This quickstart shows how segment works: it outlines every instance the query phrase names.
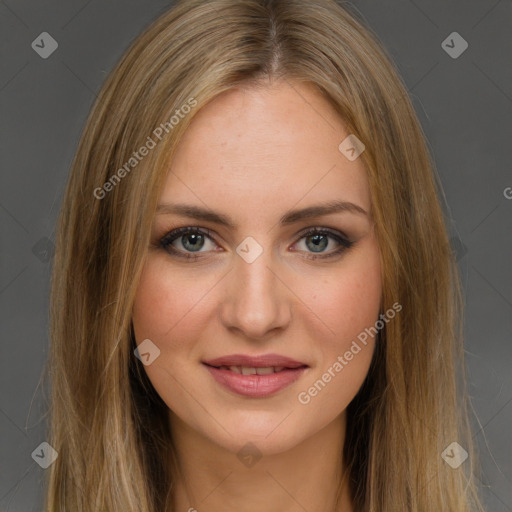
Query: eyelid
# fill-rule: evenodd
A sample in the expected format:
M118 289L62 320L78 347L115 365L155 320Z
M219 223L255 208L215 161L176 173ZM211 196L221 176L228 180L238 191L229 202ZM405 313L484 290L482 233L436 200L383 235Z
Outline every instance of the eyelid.
M339 229L335 229L323 226L312 226L307 228L300 232L296 235L300 238L299 239L304 237L310 234L317 234L315 233L328 234L335 236L333 237L344 238L347 242L351 238L345 233Z

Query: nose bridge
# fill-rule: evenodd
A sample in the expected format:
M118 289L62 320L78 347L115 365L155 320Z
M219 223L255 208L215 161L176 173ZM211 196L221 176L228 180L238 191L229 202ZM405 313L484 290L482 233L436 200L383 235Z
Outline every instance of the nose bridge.
M249 337L256 338L264 336L269 330L285 326L289 320L290 314L288 300L282 285L276 275L278 271L274 259L274 253L268 246L264 248L253 239L247 239L237 247L237 254L233 262L234 267L231 273L229 290L224 299L222 320L227 328L236 328L244 333Z

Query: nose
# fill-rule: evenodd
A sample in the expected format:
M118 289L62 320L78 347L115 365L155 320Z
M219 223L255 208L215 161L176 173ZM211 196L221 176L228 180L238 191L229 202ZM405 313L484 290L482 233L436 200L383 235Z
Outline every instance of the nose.
M289 325L292 315L292 300L293 294L285 284L276 265L272 260L271 251L264 250L262 254L253 262L249 263L235 253L232 271L228 273L220 314L222 324L229 330L241 334L248 339L262 341L267 340L269 336L275 335L277 330L283 330Z

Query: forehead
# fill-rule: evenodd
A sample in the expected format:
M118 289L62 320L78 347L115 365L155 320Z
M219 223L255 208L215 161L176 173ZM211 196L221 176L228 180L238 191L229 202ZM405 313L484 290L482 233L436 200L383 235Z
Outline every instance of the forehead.
M218 96L198 112L181 140L169 166L170 171L162 192L160 203L183 201L203 204L214 209L237 208L236 215L253 215L257 208L277 211L300 202L304 207L313 202L342 199L356 203L370 211L370 198L365 169L361 159L350 161L339 151L338 146L349 134L330 104L311 85L281 82L267 87L232 89Z

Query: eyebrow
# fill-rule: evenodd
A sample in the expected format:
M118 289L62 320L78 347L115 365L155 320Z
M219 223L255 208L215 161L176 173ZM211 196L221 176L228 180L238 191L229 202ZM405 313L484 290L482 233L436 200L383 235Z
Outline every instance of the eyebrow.
M327 215L346 212L359 215L363 215L368 217L368 213L359 205L345 201L333 201L311 206L301 209L288 211L281 217L279 221L281 225L289 225L307 219ZM233 230L237 227L229 217L206 208L192 205L182 204L169 204L159 204L156 209L157 214L173 214L193 218L218 224Z

